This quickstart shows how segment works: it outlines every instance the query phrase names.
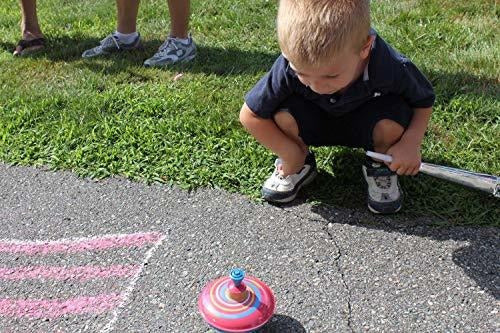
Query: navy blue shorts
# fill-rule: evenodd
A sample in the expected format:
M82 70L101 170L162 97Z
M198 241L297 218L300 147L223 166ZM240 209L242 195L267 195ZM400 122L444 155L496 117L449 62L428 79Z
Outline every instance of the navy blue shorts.
M350 112L340 116L332 116L315 104L297 95L291 95L277 110L285 110L293 116L297 123L299 130L299 135L307 146L343 146L359 148L363 148L367 150L373 150L373 131L377 122L384 119L392 120L399 124L406 129L409 125L413 115L413 110L400 96L394 95L386 95L373 99Z

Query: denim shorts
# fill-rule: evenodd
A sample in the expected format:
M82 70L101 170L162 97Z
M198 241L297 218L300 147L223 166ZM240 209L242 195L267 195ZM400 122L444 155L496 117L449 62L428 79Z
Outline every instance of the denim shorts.
M292 95L277 109L289 112L293 116L297 123L299 130L299 135L307 146L342 146L359 148L363 148L367 150L373 150L373 131L376 124L381 120L388 119L394 121L406 129L409 125L413 115L413 109L404 101L402 97L395 95L384 95L370 100L356 109L341 116L333 116L322 109L317 105L297 95Z

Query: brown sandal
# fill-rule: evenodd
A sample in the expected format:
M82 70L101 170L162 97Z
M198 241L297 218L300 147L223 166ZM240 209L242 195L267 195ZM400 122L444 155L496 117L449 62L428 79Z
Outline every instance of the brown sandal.
M36 52L44 48L45 46L46 41L44 37L39 37L41 38L37 38L30 40L21 39L18 43L14 52L13 53L14 56L21 56Z

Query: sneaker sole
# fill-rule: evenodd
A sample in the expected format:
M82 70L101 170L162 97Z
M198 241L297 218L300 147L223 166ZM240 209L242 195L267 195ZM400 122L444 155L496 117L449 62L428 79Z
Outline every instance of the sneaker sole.
M400 211L402 207L403 196L402 195L399 199L393 202L380 205L380 204L375 202L371 205L369 198L367 204L368 208L372 213L377 214L392 214L396 213ZM379 205L379 207L376 207L376 205Z
M117 50L109 51L105 51L101 53L92 55L84 55L84 53L80 56L84 59L96 58L97 57L103 56L107 56L120 53L134 51L144 51L144 47L142 43L142 42L137 45L129 48L122 48Z
M313 181L317 174L317 170L314 170L301 184L297 185L297 187L295 191L289 196L284 198L278 199L266 198L264 193L262 193L263 198L267 201L269 202L278 203L287 203L293 201L296 197L301 188L309 184Z
M150 68L153 67L166 67L172 65L188 62L192 60L196 57L196 54L189 56L179 61L173 62L175 63L157 64L149 64L143 63L143 66L146 67Z
M375 214L379 214L383 215L386 214L393 214L399 212L401 210L402 206L399 206L396 210L388 212L386 212L378 211L373 208L369 205L367 205L368 209L373 213Z
M111 52L105 52L93 55L82 55L81 57L84 59L89 59L93 58L110 56L110 55L128 52L137 51L142 51L145 49L141 47L136 47L138 48L124 49L123 49Z

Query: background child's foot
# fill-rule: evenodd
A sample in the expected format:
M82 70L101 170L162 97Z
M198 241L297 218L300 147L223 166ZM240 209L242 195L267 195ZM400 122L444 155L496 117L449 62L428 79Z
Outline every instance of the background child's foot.
M301 187L308 184L313 180L317 173L316 170L316 163L314 154L311 151L306 158L304 166L298 173L284 177L279 174L279 166L281 163L281 159L276 159L275 164L275 170L271 176L265 182L261 191L262 198L269 202L286 203L294 200Z
M362 168L365 179L368 185L368 207L373 213L382 214L389 214L398 212L401 209L402 205L403 194L396 174L383 164L376 162L371 159L367 159L366 163Z
M119 39L116 35L110 34L105 38L101 41L99 45L93 48L87 50L82 53L82 58L89 58L108 54L113 53L127 51L137 49L142 49L142 45L139 33L136 37L131 43L125 43Z
M196 54L196 45L190 35L184 40L176 38L171 37L167 37L166 41L162 44L156 54L155 54L144 62L144 66L149 67L159 67L171 65L177 63L187 62L195 58Z
M29 32L24 33L22 39L18 43L13 53L14 56L22 56L34 53L41 50L45 47L46 41L42 33L38 33L36 34Z

